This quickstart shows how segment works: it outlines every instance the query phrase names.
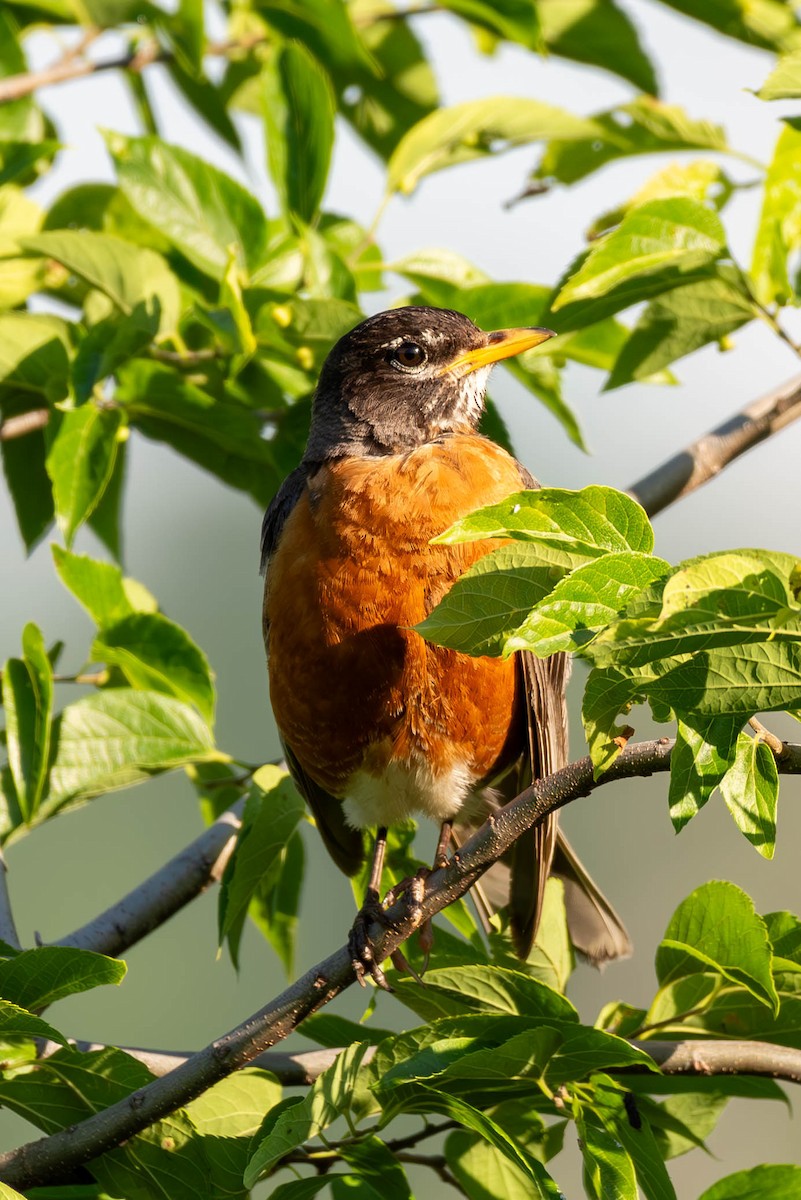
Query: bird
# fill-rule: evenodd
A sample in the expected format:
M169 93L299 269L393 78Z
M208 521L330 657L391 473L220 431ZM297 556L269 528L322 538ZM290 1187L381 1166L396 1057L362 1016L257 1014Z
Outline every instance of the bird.
M567 763L566 656L542 660L525 651L508 658L474 657L428 642L415 629L464 571L499 543L432 544L431 540L469 512L539 484L511 454L479 432L489 374L495 364L545 342L553 333L538 326L483 332L463 312L411 304L370 316L337 341L324 362L314 395L307 445L299 466L289 474L267 509L262 527L263 623L271 703L290 773L312 813L329 855L346 875L355 875L365 860L363 829L377 830L362 922L381 914L380 881L388 827L413 815L431 818L441 826L434 865L443 865L449 845L465 837L475 816L512 797L530 780L552 772ZM569 847L554 814L514 844L508 871L510 927L515 950L524 960L530 952L540 919L546 880L552 871L563 878L571 940L596 965L630 952L629 938L619 918ZM367 968L380 985L386 981L356 920L350 943L359 982Z

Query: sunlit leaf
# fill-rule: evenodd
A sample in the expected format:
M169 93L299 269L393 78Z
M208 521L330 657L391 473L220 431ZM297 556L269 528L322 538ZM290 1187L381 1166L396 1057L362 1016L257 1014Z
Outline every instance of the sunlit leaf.
M320 206L327 179L334 139L334 100L330 82L318 63L300 43L290 43L275 54L262 73L263 105L268 161L272 177L286 210L309 223Z
M688 976L713 970L749 991L760 1002L777 1012L779 1003L771 973L771 949L764 920L755 913L752 900L731 882L712 881L696 889L679 906L670 921L656 955L656 972L661 985Z
M424 176L438 170L516 146L553 138L586 138L599 134L594 122L536 100L503 96L496 96L441 109L424 118L405 135L391 156L388 166L387 190L411 194Z
M737 740L736 757L720 783L721 793L736 823L747 839L764 858L772 858L775 850L776 828L776 814L779 785L778 772L775 757L766 743L760 739L741 733Z
M116 166L121 189L136 212L153 225L199 270L217 279L222 277L229 259L229 247L233 246L239 266L251 273L265 260L268 235L266 219L259 203L246 189L217 168L179 147L169 145L153 137L127 138L116 132L107 135L107 142Z
M786 303L794 296L788 273L788 256L801 246L801 129L796 128L794 122L787 122L781 129L766 176L763 202L754 244L751 271L757 298L763 304Z

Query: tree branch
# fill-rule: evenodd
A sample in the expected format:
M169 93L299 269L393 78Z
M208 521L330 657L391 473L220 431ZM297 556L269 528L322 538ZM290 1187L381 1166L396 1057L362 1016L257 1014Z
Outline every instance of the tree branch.
M0 418L0 442L7 441L23 436L42 428L48 423L50 416L49 408L31 410L5 419Z
M0 104L30 95L39 88L73 80L95 74L118 69L139 72L154 62L171 62L175 56L154 39L132 48L124 54L107 59L94 60L85 58L76 48L67 52L56 62L40 70L8 76L0 81ZM203 54L214 57L225 57L238 51L247 51L269 40L266 34L252 34L244 38L207 43Z
M771 1043L742 1040L690 1040L678 1042L650 1040L634 1040L630 1043L651 1056L664 1073L684 1075L746 1075L767 1076L775 1079L801 1084L801 1050ZM613 1073L628 1073L629 1067Z
M698 1075L741 1074L765 1076L801 1085L801 1049L748 1040L719 1040L689 1039L678 1042L665 1040L627 1039L631 1045L649 1054L665 1073ZM295 1053L264 1051L247 1064L270 1071L284 1087L308 1087L333 1063L344 1047L335 1047ZM187 1052L118 1047L147 1067L156 1077L162 1077L185 1063L192 1056ZM70 1045L85 1053L108 1049L108 1044L71 1040ZM440 1131L430 1127L430 1133L416 1134L392 1143L396 1149L415 1145L424 1137ZM60 1043L41 1042L40 1059L45 1059L62 1048ZM648 1068L633 1066L608 1070L613 1074L641 1073ZM362 1062L368 1063L375 1053L375 1047L368 1047Z
M248 1020L195 1054L170 1073L79 1124L0 1156L0 1180L20 1190L47 1182L110 1149L187 1102L286 1037L305 1018L355 982L348 946L343 946L305 974ZM388 910L389 928L374 924L369 931L379 962L386 958L425 922L465 892L528 829L554 811L610 782L668 770L673 743L668 738L628 746L599 780L594 779L590 758L584 758L532 785L490 819L463 845L446 867L432 872L423 885L419 903L411 904L403 896ZM786 756L776 763L781 773L801 774L801 745L788 745Z
M84 926L52 944L87 949L113 956L120 954L162 924L221 876L240 827L244 798L226 811L193 842L127 895Z
M4 856L0 849L0 940L17 950L22 949L17 932L12 909L8 885L8 869Z
M627 489L651 517L712 479L734 460L759 443L801 417L801 376L796 376L763 396L703 436Z

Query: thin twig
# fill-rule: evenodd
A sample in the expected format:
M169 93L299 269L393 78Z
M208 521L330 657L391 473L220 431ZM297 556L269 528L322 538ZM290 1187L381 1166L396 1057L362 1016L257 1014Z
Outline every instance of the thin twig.
M49 422L50 412L48 408L40 408L0 420L0 442L7 441L23 436L42 428Z
M764 742L769 748L777 760L781 760L785 753L785 744L778 736L773 733L755 717L751 717L748 723L757 735L758 739Z
M747 451L801 417L801 376L796 376L760 398L668 460L627 489L651 517L715 477L721 470Z
M67 53L56 62L40 70L12 75L0 80L0 105L30 95L40 88L113 70L130 70L139 72L152 63L173 61L174 55L153 39L123 53L107 59L93 60ZM267 35L261 34L235 39L210 43L205 47L204 54L214 57L227 57L239 51L247 51L269 40Z
M120 954L167 920L221 876L240 826L244 802L243 798L226 811L194 841L149 878L116 903L82 927L53 944L82 948L113 956Z
M217 348L203 348L195 350L174 351L155 346L151 346L148 351L149 357L161 362L179 367L191 367L221 358L223 353Z
M460 1193L464 1194L458 1182L449 1169L444 1155L428 1155L402 1152L396 1155L399 1161L411 1164L424 1166L435 1172L442 1181L457 1189Z
M0 1180L20 1190L46 1183L115 1146L187 1102L285 1038L304 1019L355 983L350 950L345 944L314 967L248 1020L195 1054L175 1070L80 1123L0 1156ZM627 746L600 779L594 779L591 759L585 758L533 784L484 824L462 847L458 856L426 878L420 905L407 906L402 898L387 912L388 928L374 924L368 930L378 961L383 961L423 924L464 893L529 828L563 806L611 782L668 770L673 742L667 739ZM791 745L778 768L781 773L801 774L801 745Z
M21 945L14 920L8 884L8 868L2 850L0 850L0 940L15 949L21 949Z

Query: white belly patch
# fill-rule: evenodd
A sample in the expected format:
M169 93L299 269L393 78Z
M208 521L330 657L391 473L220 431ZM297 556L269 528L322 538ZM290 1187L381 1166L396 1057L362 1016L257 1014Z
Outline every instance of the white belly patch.
M455 816L476 784L475 775L464 765L455 765L445 772L434 774L422 759L403 762L392 761L379 777L361 769L349 779L343 807L348 824L356 828L369 828L392 825L414 815L424 815L440 823Z

